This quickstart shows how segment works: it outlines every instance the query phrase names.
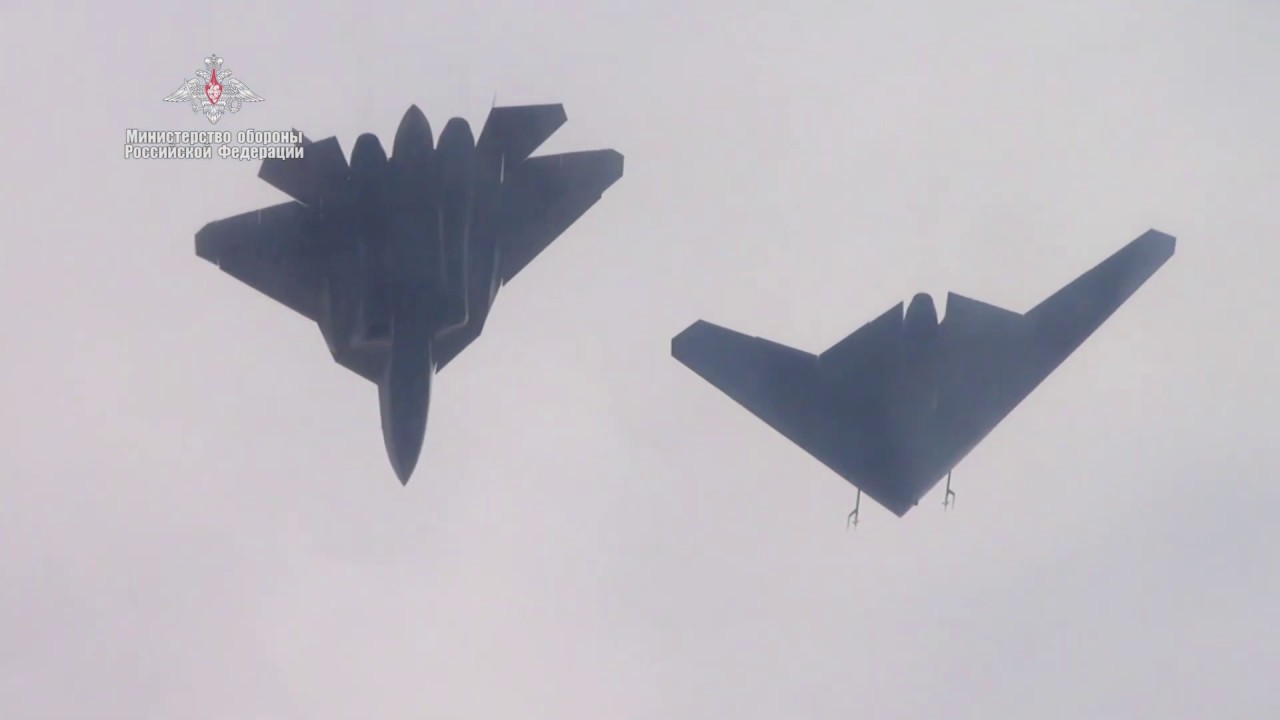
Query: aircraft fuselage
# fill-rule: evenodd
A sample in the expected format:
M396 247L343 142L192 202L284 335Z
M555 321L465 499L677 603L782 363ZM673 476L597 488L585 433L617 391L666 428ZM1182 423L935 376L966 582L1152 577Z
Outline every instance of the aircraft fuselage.
M879 378L879 382L868 384L866 367L836 367L827 372L820 372L817 396L827 398L829 416L837 419L840 437L862 445L857 452L838 454L841 473L852 483L873 490L882 487L887 490L904 484L919 484L943 476L948 469L936 455L929 430L938 409L940 374L940 358L938 352L939 321L933 299L921 292L913 298L878 348L876 356L866 361L880 368L870 375Z
M363 352L376 357L382 368L378 391L385 447L398 477L406 483L418 461L424 438L434 369L433 344L443 335L466 324L472 311L468 288L468 260L472 253L471 233L475 194L475 142L467 122L456 117L447 124L435 148L426 118L415 107L406 115L397 132L392 156L388 159L375 135L360 135L352 151L349 177L323 220L342 227L335 249L329 256L329 306L321 327L332 352ZM495 258L472 257L472 263L492 267Z

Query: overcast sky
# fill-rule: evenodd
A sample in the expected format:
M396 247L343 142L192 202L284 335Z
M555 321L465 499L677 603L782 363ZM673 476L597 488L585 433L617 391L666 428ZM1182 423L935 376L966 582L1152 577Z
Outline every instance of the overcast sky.
M794 2L766 12L741 2L497 2L6 3L0 14L5 151L0 220L0 717L32 719L697 718L1267 718L1280 711L1280 486L1273 424L1280 406L1277 91L1280 9L1267 2L935 2ZM615 147L626 156L626 177L500 295L484 335L437 379L423 459L407 489L399 485L382 449L375 387L332 362L316 327L194 256L193 233L208 221L274 203L284 197L256 178L256 162L122 160L125 129L208 129L187 107L160 102L213 53L265 99L217 127L301 130L350 145L365 130L389 140L408 104L419 103L437 128L455 114L479 127L492 104L564 102L570 119L543 152ZM1152 226L1178 237L1178 254L955 471L958 509L944 512L940 487L902 520L866 501L857 532L844 531L855 490L671 358L669 339L698 317L815 352L914 293L952 290L1021 312Z

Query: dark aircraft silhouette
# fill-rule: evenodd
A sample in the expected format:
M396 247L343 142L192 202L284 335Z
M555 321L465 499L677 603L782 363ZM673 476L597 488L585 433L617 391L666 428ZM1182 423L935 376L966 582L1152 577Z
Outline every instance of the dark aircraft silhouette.
M529 157L567 119L562 105L494 107L476 140L466 120L451 118L434 144L430 123L416 106L409 108L398 128L390 159L372 133L356 138L349 166L336 139L303 140L303 160L264 160L258 176L295 200L211 223L196 233L196 255L317 323L335 361L377 385L386 450L401 484L407 483L417 463L424 440L432 377L480 335L497 292L589 209L623 173L623 157L613 149Z
M1175 238L1152 229L1024 314L1014 312L949 292L944 320L939 324L932 297L918 293L904 312L902 302L817 356L699 320L672 339L673 356L855 486L860 492L850 519L855 525L863 492L901 518L946 475L948 480L944 505L955 499L950 487L950 471L1174 254Z

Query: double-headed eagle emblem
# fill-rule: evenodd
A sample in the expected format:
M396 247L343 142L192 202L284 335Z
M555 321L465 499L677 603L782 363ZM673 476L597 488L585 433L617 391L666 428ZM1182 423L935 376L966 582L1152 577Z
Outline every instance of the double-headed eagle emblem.
M228 112L237 113L244 102L259 102L265 99L252 91L241 80L232 78L231 70L222 70L223 58L212 54L204 59L205 68L196 71L196 77L185 81L178 89L164 99L165 102L189 102L194 112L206 116L211 124L216 124L220 117Z

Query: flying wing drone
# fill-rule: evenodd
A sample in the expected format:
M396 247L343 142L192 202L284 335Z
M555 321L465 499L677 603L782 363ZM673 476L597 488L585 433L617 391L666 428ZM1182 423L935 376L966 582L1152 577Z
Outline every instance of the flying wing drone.
M932 297L918 293L904 310L902 302L821 353L816 355L699 320L672 339L672 356L848 481L864 493L901 518L946 475L948 482L945 503L955 498L950 486L950 471L1097 329L1174 254L1175 238L1152 229L1023 314L949 292L944 320L939 323ZM857 505L849 519L856 524Z

